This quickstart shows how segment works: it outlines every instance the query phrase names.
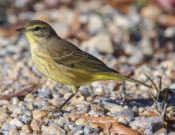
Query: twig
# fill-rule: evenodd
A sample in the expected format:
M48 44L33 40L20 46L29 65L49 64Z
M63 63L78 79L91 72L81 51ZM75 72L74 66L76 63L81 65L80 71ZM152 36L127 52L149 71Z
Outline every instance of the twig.
M33 93L39 89L37 88L39 88L45 83L39 83L41 84L37 84L32 86L28 88L25 88L19 91L14 94L10 95L4 95L0 96L0 100L9 100L14 97L20 97L24 96L29 93Z

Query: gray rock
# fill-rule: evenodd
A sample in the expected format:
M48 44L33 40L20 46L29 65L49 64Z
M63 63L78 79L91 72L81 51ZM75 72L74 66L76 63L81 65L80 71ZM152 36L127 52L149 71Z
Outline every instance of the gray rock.
M53 97L51 92L50 89L49 89L45 87L44 86L41 90L40 89L38 94L40 97L47 98L52 98Z
M124 109L123 111L123 115L128 118L129 121L133 121L135 117L134 116L134 111L129 109Z
M146 130L145 128L144 134L146 135L150 135L154 133L152 131L151 128L148 128Z
M98 113L93 110L90 110L88 114L88 115L92 116Z
M89 107L85 105L77 108L79 109L76 111L80 112L84 112L85 113L89 111Z
M144 118L138 119L132 122L130 122L130 126L135 126L147 129L150 128L152 129L152 132L155 132L161 128L165 127L164 126L164 123L162 118L160 117L150 117L148 118Z
M64 127L68 128L66 129L71 129L71 130L75 127L75 123L71 122L66 123L64 126Z
M29 124L29 122L30 122L32 118L32 114L28 111L27 112L26 110L24 115L21 115L18 117L20 121L21 120L24 124Z
M95 128L94 130L93 128L93 133L100 133L101 130L97 128Z
M34 103L34 105L37 109L41 109L40 108L49 106L49 102L45 100L42 101L37 103Z
M93 132L93 130L90 126L86 126L84 129L84 135L88 135Z
M116 112L114 113L113 113L109 116L113 117L116 117L123 114L121 113L123 112Z
M58 118L62 117L63 115L63 113L61 112L54 112L53 115L54 116Z
M75 135L84 135L83 132L83 130L78 130L78 131L73 134Z
M60 125L63 125L69 122L70 121L66 118L62 117L60 117L58 121L59 126Z
M103 105L105 109L109 110L111 113L122 112L124 108L122 106L122 102L116 101L117 100L112 100L108 98L100 98L100 100L99 100L102 105Z
M78 125L80 126L77 126L73 128L72 127L71 133L73 133L73 134L80 130L81 132L83 130L84 126L82 125Z
M122 102L114 100L112 100L109 98L101 98L97 101L99 102L103 105L105 106L106 105L111 106L118 105L122 106L124 104Z
M4 106L3 105L2 101L1 103L0 101L0 107Z
M16 129L16 125L12 125L8 123L4 123L2 126L1 130L5 131L9 131L13 129Z

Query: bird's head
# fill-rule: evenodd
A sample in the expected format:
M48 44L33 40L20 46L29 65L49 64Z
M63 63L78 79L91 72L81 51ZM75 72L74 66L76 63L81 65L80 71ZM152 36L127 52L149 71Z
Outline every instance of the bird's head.
M31 21L27 24L27 25L22 28L17 29L17 31L22 32L24 32L26 35L28 39L31 43L35 42L39 42L48 40L49 37L52 37L57 35L56 33L49 24L43 21L39 20L33 20Z

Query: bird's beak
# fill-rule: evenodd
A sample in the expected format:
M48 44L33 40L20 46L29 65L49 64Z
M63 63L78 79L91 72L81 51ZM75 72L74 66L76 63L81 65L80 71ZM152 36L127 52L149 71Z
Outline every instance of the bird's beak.
M20 29L16 29L16 31L23 32L24 32L28 31L24 28L18 28Z

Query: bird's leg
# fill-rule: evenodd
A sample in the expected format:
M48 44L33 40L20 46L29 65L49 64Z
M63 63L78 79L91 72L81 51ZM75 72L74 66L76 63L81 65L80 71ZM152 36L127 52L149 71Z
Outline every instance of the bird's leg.
M74 86L73 84L72 89L73 93L71 95L60 107L60 109L66 104L70 101L68 100L71 100L76 94L77 93L80 86Z
M95 95L94 96L93 86L90 84L89 83L88 88L90 92L90 96L94 97Z

